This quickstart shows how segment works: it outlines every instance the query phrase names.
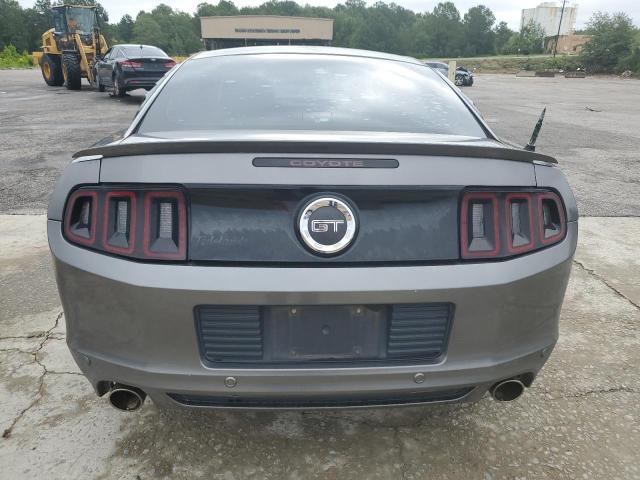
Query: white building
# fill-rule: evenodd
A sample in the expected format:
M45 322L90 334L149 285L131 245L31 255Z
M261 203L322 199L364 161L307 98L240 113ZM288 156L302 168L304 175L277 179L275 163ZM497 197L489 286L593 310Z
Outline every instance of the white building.
M532 20L542 26L546 37L558 35L558 26L560 22L562 7L562 3L548 2L543 2L535 8L523 9L521 17L521 28L526 25ZM560 31L560 35L570 35L573 33L576 21L578 5L567 2L563 13Z

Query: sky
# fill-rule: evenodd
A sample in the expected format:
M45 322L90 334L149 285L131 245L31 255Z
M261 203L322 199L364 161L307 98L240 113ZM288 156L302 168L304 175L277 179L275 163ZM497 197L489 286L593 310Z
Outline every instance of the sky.
M151 10L160 3L168 4L173 8L192 13L194 12L198 4L207 0L99 0L107 11L111 22L116 22L125 14L129 14L134 18L140 10ZM477 0L473 1L461 0L453 0L462 15L469 8L479 4L484 4L493 11L498 21L506 21L512 29L518 30L520 25L521 8L531 8L537 6L542 0L517 2L506 0ZM577 29L583 28L594 11L615 12L622 11L628 14L633 20L636 26L640 26L640 0L580 0L572 3L578 3ZM395 0L397 4L417 12L431 11L439 1L411 0ZM329 0L296 0L301 4L309 3L313 5L332 7L344 1ZM265 0L233 0L238 7L260 5ZM32 0L18 0L23 7L31 7L35 1ZM367 4L372 4L375 0L367 0ZM209 2L215 4L218 0L208 0ZM394 0L385 0L390 3Z

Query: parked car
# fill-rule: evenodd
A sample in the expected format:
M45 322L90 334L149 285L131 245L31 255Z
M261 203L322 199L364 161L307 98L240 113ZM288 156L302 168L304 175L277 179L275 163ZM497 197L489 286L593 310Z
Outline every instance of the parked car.
M139 89L151 90L154 86L169 70L175 66L176 62L163 51L155 46L143 45L115 45L108 50L104 56L96 62L93 68L96 86L99 91L103 92L107 89L111 90L114 96L120 97L125 95L128 91Z
M474 82L473 73L463 67L459 66L456 69L456 74L454 80L455 86L472 86ZM441 73L448 78L449 67L447 63L435 61L428 61L424 63L430 67L435 69Z
M578 214L575 199L554 158L502 143L462 94L419 61L382 53L324 47L283 46L229 49L199 53L170 71L148 96L121 139L78 152L58 182L49 202L48 232L72 355L98 395L107 395L114 406L127 411L140 408L147 394L160 406L253 408L344 407L478 401L488 390L498 400L514 400L531 384L553 349L558 337L558 320L576 246Z

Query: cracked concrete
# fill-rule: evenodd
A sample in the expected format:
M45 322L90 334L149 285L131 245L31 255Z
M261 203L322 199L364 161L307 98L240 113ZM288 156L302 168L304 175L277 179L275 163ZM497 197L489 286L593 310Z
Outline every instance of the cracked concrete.
M636 308L640 308L640 257L638 249L639 243L637 219L633 217L617 218L606 218L588 217L580 220L580 243L581 247L576 256L575 260L580 266L599 278L618 294L633 304ZM602 251L607 251L608 255L603 258Z
M33 361L43 370L39 376L37 382L37 390L33 399L11 422L8 427L3 430L2 438L9 438L14 427L20 420L42 397L42 391L44 384L45 375L58 372L49 370L41 357L43 349L50 339L52 333L58 326L59 322L63 315L62 311L55 317L53 326L43 334L34 337L33 335L24 337L9 337L9 339L17 340L38 338L40 340L39 344L33 351L29 352L19 351L22 353L28 353L33 356ZM77 372L77 368L73 367Z
M31 478L45 472L49 478L147 479L151 478L300 479L369 478L414 480L432 478L469 479L562 478L640 478L637 455L640 444L640 337L640 311L618 278L633 286L640 276L638 269L628 268L622 276L610 277L604 266L616 264L616 252L640 233L640 219L628 219L621 228L613 219L589 218L591 229L606 228L617 231L607 248L595 247L588 228L581 232L576 262L574 269L563 308L560 339L551 358L530 390L514 404L499 404L486 397L477 404L415 408L319 412L159 411L149 400L137 414L123 414L109 407L104 399L97 398L71 358L64 340L64 318L59 308L43 309L36 303L12 307L0 313L0 427L5 434L0 440L0 478ZM17 272L34 259L33 249L44 242L41 220L23 216L0 216L0 232L11 228L40 232L30 245L14 247L2 260ZM41 294L56 298L54 287ZM45 248L34 255L48 256Z

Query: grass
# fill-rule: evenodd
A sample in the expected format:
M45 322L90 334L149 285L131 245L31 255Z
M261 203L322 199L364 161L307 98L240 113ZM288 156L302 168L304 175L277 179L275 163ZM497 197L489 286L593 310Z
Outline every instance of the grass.
M16 49L13 45L7 45L0 53L0 69L15 68L33 68L32 57L26 52L18 53Z
M482 73L516 73L522 70L557 70L574 71L583 67L578 57L574 56L558 56L554 59L550 54L537 54L526 56L510 55L458 58L447 58L441 60L447 62L450 60L456 60L457 64L475 72Z

